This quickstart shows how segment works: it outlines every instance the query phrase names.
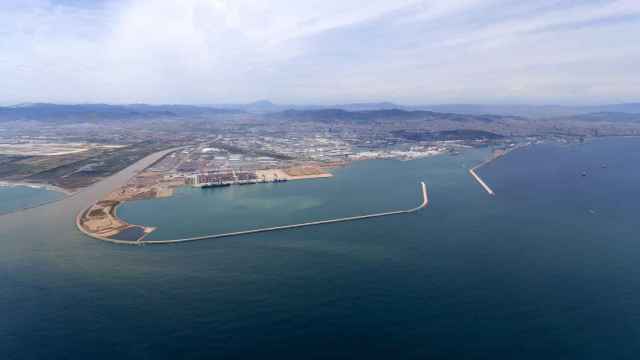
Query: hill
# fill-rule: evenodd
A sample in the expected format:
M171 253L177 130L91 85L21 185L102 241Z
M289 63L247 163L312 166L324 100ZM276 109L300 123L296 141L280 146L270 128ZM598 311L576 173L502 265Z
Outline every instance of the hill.
M192 117L216 114L234 114L241 113L241 110L225 109L219 109L199 106L181 105L148 105L144 104L122 105L94 104L83 104L67 105L43 103L35 103L15 106L0 107L0 121L16 121L21 120L70 123L79 122L99 122L121 120L134 120L160 118Z
M478 121L487 123L503 119L506 117L494 115L468 115L427 111L413 111L397 109L359 111L348 111L341 109L322 109L320 110L288 110L280 112L267 114L268 119L330 123L348 122L359 123L374 122L397 121L422 121L445 120L457 122Z

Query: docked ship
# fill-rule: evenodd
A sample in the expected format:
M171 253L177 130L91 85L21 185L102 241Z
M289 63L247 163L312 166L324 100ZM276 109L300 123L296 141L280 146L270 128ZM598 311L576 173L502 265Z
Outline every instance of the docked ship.
M227 187L231 185L231 183L204 183L197 185L201 188L212 188L223 187Z
M187 184L195 187L206 188L225 187L229 186L234 182L229 179L222 177L225 175L215 174L194 174L185 178Z

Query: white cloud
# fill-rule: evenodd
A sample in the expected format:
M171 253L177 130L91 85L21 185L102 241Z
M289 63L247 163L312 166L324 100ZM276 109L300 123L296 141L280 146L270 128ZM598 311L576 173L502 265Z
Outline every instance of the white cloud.
M421 1L351 0L268 1L248 0L143 0L76 5L42 0L6 2L0 3L0 79L0 103L33 101L98 102L213 103L268 98L281 102L309 102L318 103L387 100L409 103L526 101L541 102L599 102L636 100L640 68L620 65L640 62L640 52L634 40L640 32L640 3L634 0L618 1L557 2L543 1L521 3L502 0Z

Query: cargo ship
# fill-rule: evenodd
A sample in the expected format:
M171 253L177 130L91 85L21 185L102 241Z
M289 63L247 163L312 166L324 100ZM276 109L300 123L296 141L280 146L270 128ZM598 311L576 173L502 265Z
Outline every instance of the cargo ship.
M199 186L202 188L212 188L223 187L227 187L231 185L231 183L206 183Z

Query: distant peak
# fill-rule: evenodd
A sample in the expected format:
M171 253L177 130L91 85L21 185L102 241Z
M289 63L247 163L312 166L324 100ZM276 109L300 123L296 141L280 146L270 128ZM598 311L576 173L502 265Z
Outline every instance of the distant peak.
M274 106L275 104L268 100L260 100L253 102L248 105L255 106Z
M9 107L14 108L25 108L32 107L40 105L44 105L46 103L36 103L26 102L28 103L24 103L16 104Z

